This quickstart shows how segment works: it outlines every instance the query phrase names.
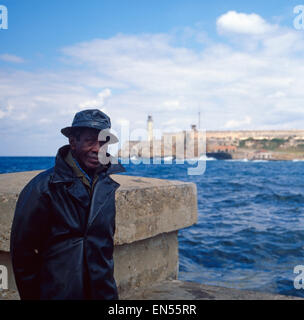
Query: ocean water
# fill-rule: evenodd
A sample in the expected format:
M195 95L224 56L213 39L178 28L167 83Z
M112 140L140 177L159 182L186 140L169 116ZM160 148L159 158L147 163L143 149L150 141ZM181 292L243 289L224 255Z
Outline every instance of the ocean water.
M298 290L294 288L294 280L297 275L293 272L296 265L304 265L304 162L282 161L269 162L235 161L206 161L206 172L200 176L189 176L186 171L190 164L132 164L124 165L127 171L123 174L193 182L197 185L198 199L198 220L197 224L179 231L179 279L184 280L241 289L246 289L304 297L304 289ZM54 157L0 157L0 173L46 169L52 166L54 162Z

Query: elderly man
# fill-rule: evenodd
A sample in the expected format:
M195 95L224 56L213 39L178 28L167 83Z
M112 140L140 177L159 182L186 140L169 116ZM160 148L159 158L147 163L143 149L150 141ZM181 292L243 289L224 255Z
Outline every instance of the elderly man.
M118 299L117 289L113 274L114 269L113 260L113 239L115 228L115 192L119 185L108 175L125 171L124 167L118 163L113 163L113 159L107 152L107 145L119 141L109 130L111 126L110 118L106 114L96 109L78 112L75 116L72 125L61 130L62 134L69 138L69 145L62 146L58 151L54 167L41 173L31 180L22 191L17 202L11 233L11 256L17 286L22 299Z

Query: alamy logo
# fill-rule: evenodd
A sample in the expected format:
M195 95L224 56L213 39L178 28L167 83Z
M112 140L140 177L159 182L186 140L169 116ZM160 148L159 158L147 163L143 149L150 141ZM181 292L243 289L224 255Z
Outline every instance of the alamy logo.
M303 289L304 289L304 266L302 265L298 265L294 267L294 273L299 275L294 279L294 288L298 290Z
M304 30L304 5L299 5L295 7L294 8L294 13L297 14L293 22L295 29L300 30Z
M8 289L8 271L6 266L2 265L0 265L0 289Z
M2 5L0 5L0 30L3 29L8 29L8 11L6 6Z

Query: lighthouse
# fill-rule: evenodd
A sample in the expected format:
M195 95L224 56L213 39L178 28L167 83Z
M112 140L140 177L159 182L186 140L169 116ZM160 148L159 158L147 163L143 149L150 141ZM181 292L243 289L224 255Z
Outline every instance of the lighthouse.
M148 141L153 141L153 122L152 117L153 116L149 115L148 114L147 125Z

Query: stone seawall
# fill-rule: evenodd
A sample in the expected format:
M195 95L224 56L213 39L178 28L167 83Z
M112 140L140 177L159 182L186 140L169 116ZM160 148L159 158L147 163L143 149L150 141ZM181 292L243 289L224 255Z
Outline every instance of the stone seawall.
M130 293L133 289L145 287L160 281L172 279L177 279L178 271L178 251L177 230L193 225L197 220L197 208L196 185L192 183L122 175L111 175L111 178L122 185L116 190L116 226L114 255L115 269L114 275L117 282L119 293L121 298ZM0 174L0 264L8 266L9 280L9 287L13 293L16 288L11 265L9 251L10 230L17 198L21 190L29 180L39 173L38 171L20 173ZM18 298L18 295L11 295L10 298Z
M232 131L226 130L228 131L207 131L206 134L207 139L214 138L220 139L227 138L235 139L256 138L278 138L299 137L304 138L304 130L248 130Z

